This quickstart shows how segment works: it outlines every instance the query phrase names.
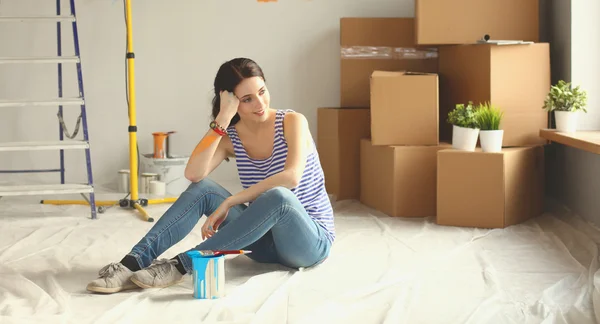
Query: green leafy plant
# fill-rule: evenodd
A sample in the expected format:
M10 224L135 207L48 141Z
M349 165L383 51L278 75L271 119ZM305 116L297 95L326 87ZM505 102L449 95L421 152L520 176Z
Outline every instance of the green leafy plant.
M545 99L543 108L547 111L570 111L572 112L580 110L587 113L586 107L587 103L587 95L586 91L581 89L580 86L572 87L570 82L565 82L564 80L560 80L556 85L551 86L550 90Z
M466 128L471 128L475 129L479 127L476 120L476 111L473 104L470 100L467 105L463 104L456 104L455 109L449 112L447 122L453 125Z
M504 116L504 112L497 107L488 102L477 105L475 112L475 119L478 126L481 130L500 130L500 124Z

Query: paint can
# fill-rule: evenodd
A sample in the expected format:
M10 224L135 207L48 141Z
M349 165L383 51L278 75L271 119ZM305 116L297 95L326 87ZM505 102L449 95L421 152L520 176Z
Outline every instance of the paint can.
M166 184L166 195L178 196L188 188L191 183L184 175L186 166L190 157L184 156L171 156L171 158L165 159L157 159L153 158L153 153L148 153L144 154L140 154L140 172L158 174L158 179Z
M163 159L167 157L167 139L168 135L167 133L159 132L154 132L156 133L152 133L152 134L154 138L154 153L153 157L155 158L159 158Z
M158 178L158 174L154 173L142 173L141 176L139 189L139 193L149 193L150 187L150 182L155 180L159 180Z
M152 180L149 184L149 193L153 195L162 196L166 195L166 183L161 181L156 180Z
M187 255L191 257L193 270L192 272L193 292L193 297L197 299L216 299L224 296L225 292L225 256L223 255L212 257L204 257L197 251L187 251Z
M170 132L156 132L152 133L154 140L154 151L153 158L164 159L169 158L170 156L169 143L170 145L169 136L176 132L172 131Z
M121 193L129 193L130 189L129 187L130 183L130 170L124 169L123 170L119 170L118 175L118 192Z

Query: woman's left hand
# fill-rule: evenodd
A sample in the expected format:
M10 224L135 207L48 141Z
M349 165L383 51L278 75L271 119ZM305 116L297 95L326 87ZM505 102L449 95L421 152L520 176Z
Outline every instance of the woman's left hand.
M202 240L212 237L216 232L221 224L226 218L231 207L227 201L224 201L207 219L203 225L201 230L202 234Z

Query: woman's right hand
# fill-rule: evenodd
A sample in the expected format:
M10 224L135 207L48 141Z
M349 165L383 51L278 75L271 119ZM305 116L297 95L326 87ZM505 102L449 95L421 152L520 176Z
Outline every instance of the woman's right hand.
M223 115L223 117L229 121L235 116L238 111L238 107L240 103L239 99L235 95L234 93L225 90L220 92L220 110L219 115Z

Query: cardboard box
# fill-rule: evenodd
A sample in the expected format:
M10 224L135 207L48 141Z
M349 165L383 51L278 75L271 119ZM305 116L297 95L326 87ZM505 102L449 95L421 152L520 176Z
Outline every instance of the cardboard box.
M317 114L317 146L325 178L326 191L330 194L335 195L337 200L354 199L358 200L360 196L360 138L370 138L369 108L319 108Z
M544 185L544 146L529 146L531 147L507 148L500 153L469 152L451 149L438 152L437 179L438 183L437 196L437 224L444 225L487 228L502 228L520 223L530 218L541 215L543 211Z
M394 71L437 72L438 68L437 48L417 48L415 44L414 18L340 18L340 36L341 54L340 107L369 107L370 102L369 93L369 81L373 70Z
M470 101L476 103L488 101L504 110L504 118L500 127L504 129L503 146L524 146L542 144L546 141L539 136L539 129L548 127L548 113L541 109L551 85L549 43L540 43L529 45L491 45L487 44L446 46L440 48L440 136L442 141L450 141L452 134L452 127L447 122L448 113L459 103L466 103Z
M374 71L371 77L371 113L371 137L373 145L439 145L439 109L438 74L402 72Z
M360 175L361 183L360 199L361 203L391 216L400 217L426 217L435 216L436 208L436 183L437 151L450 148L449 144L443 143L438 146L374 146L369 139L361 139Z
M417 44L421 45L468 44L474 43L487 35L493 40L518 40L539 42L539 0L415 0L416 37Z

